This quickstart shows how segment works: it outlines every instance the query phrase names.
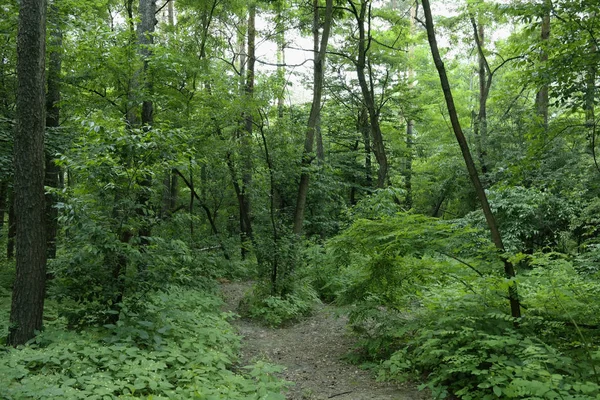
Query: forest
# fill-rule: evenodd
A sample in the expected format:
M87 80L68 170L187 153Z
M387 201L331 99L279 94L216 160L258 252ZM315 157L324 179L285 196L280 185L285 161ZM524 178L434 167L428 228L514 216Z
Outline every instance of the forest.
M0 399L150 399L285 400L293 383L281 377L282 366L258 358L248 363L240 357L241 337L234 325L239 318L276 330L296 325L325 306L335 307L348 320L343 333L353 338L344 361L391 385L410 385L429 399L600 399L600 149L595 112L599 80L600 0L589 0L339 0L0 0ZM249 287L233 311L225 311L222 287L237 281ZM339 396L317 393L291 399L321 399ZM338 399L358 399L345 391Z

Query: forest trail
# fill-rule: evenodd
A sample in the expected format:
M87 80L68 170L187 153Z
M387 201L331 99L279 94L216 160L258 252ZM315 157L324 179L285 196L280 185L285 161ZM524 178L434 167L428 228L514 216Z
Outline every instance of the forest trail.
M346 332L347 317L336 315L336 307L325 305L317 307L313 315L293 325L275 329L262 326L255 322L243 319L237 319L232 322L242 336L242 362L247 365L253 361L262 360L287 367L280 377L295 383L286 395L287 400L423 400L427 398L422 392L418 392L415 388L377 382L371 377L370 373L343 361L342 357L353 347L353 340ZM249 283L229 283L221 285L227 311L235 311L240 300L250 287Z

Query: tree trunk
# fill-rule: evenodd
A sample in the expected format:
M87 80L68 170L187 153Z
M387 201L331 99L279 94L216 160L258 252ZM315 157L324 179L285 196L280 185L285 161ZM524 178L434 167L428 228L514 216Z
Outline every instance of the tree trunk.
M589 127L595 127L595 96L596 84L595 86L597 71L596 63L590 62L587 69L586 82L585 105L585 111L586 125ZM596 60L596 54L598 50L596 45L592 42L590 45L591 60Z
M169 218L176 207L177 199L177 187L178 176L176 173L174 168L170 168L165 171L165 176L163 182L163 186L162 209L161 213L163 218ZM167 21L170 27L173 28L175 23L175 13L174 4L175 0L169 0L167 7Z
M388 172L388 163L383 138L379 121L379 110L375 102L375 92L371 80L367 81L365 69L368 69L370 77L371 73L370 63L367 62L367 54L370 48L372 39L370 30L371 22L371 5L370 0L361 0L360 10L357 10L353 2L349 0L349 4L353 12L357 23L359 36L358 41L358 56L356 64L357 75L363 97L364 103L368 111L373 142L373 152L379 166L378 174L377 187L382 188L385 186ZM365 22L368 26L368 30L365 30Z
M241 243L242 241L241 252L242 258L247 257L247 244L253 240L253 233L251 215L251 206L249 192L252 182L252 137L254 121L251 107L244 112L244 130L240 135L242 166L242 170L241 175L242 181L239 187L238 198L240 217ZM251 105L253 100L255 77L255 64L256 60L255 55L256 29L255 25L256 19L256 4L248 5L247 50L246 78L244 86L244 94L247 104Z
M320 165L324 164L325 160L325 153L323 139L320 114L319 116L316 125L316 153L318 164Z
M542 17L541 31L542 51L540 55L540 61L543 68L548 60L548 53L544 48L548 43L550 35L550 14L552 6L552 0L544 0L544 13ZM544 82L540 88L536 95L536 109L538 116L540 119L542 128L546 131L548 127L549 90L549 86L547 82Z
M487 85L487 71L485 65L486 62L483 51L483 46L485 39L485 33L482 23L476 24L474 19L472 19L475 40L478 51L478 70L479 92L478 98L479 102L479 110L475 124L475 134L477 147L477 151L481 169L483 176L487 174L488 170L486 162L487 130L487 101L489 93L489 88Z
M16 227L16 278L14 283L7 345L15 346L21 345L34 337L36 331L41 330L45 293L46 269L46 247L44 183L45 160L44 155L45 106L44 101L45 79L46 0L20 0L17 54L17 78L16 131L14 139L14 164L15 170L14 183Z
M149 69L149 58L152 54L151 46L153 45L154 41L153 35L157 21L155 17L156 9L156 0L139 0L140 25L138 27L138 34L139 52L143 59L143 71L144 93L144 98L142 102L141 123L142 127L146 130L151 129L153 122L153 102L147 98L153 91L153 84Z
M139 85L139 71L135 71L130 78L127 90L127 108L125 118L127 124L127 128L132 129L138 127L140 123L140 120L138 115L139 111L138 97ZM140 40L136 35L135 28L135 24L133 4L134 0L125 0L125 7L127 15L127 22L129 30L129 45L132 45Z
M143 81L143 95L141 114L141 123L142 129L146 132L150 131L153 125L154 109L152 100L148 98L153 92L153 82L149 67L149 58L152 54L151 46L153 45L154 41L153 35L157 21L155 16L156 10L156 0L139 0L140 25L138 27L138 37L139 51L143 61L143 69L141 74ZM138 197L138 213L143 219L146 214L146 210L150 207L150 191L152 184L152 179L150 173L144 173L139 182L141 187L141 191ZM151 227L149 222L143 222L139 230L140 242L143 246L147 245L148 239L151 235Z
M406 150L404 174L406 195L405 196L405 204L407 209L411 209L413 204L412 181L412 176L413 172L412 169L414 146L414 126L415 122L410 114L407 119L406 138ZM410 88L414 88L414 71L412 68L412 63L414 52L413 46L410 46L408 50L409 61L407 74ZM410 10L410 33L413 34L414 28L414 21L416 17L416 4L412 4ZM397 6L394 1L393 6L395 10Z
M448 111L452 127L461 150L469 175L482 206L485 217L494 243L499 252L504 253L505 251L502 239L494 216L490 208L486 194L480 180L465 137L459 121L444 64L441 58L436 40L429 0L422 0L423 9L425 14L427 35L435 65L438 72ZM521 318L520 305L517 292L516 284L512 282L509 286L509 299L511 311L511 315L516 318ZM505 274L508 279L513 279L516 275L513 265L501 253L504 263L504 268Z
M369 190L373 187L372 164L371 153L372 155L371 144L371 139L369 119L368 112L364 106L362 105L358 115L358 120L357 122L359 131L360 131L363 139L365 156L365 174L366 186Z
M169 26L173 27L174 25L174 13L175 15L174 4L175 0L170 0L167 6L167 14L168 22Z
M313 148L315 135L320 114L326 53L333 16L333 0L326 0L326 8L319 50L314 52L313 91L313 98L307 126L304 148L301 165L302 168L294 217L293 233L301 235L304 219L304 215L309 184L309 174L308 169L313 159ZM320 23L318 0L313 0L313 32L318 31Z
M278 119L282 119L284 115L284 105L286 89L285 66L285 29L283 17L283 0L279 0L276 4L276 24L275 28L276 32L277 56L277 80L279 85L281 85L280 89L278 89L277 101Z
M406 135L406 153L404 173L406 194L405 197L405 204L407 209L411 209L413 204L412 185L412 168L414 140L414 119L409 119L407 124Z
M46 111L46 129L50 135L55 134L60 125L60 108L59 104L61 97L61 88L62 48L63 37L60 18L58 8L55 0L49 8L50 31L49 40L49 58L47 82ZM57 246L56 241L58 230L58 211L55 206L56 201L55 196L51 194L46 194L46 224L47 256L50 260L56 258L56 252ZM59 181L60 169L54 160L54 154L47 148L45 163L46 168L45 175L45 185L51 188L58 188L60 183Z
M320 113L319 113L316 120L315 125L316 152L317 160L319 165L323 164L325 158L323 142L321 126L321 122ZM319 32L318 25L316 25L316 30L314 25L313 28L313 54L319 54Z

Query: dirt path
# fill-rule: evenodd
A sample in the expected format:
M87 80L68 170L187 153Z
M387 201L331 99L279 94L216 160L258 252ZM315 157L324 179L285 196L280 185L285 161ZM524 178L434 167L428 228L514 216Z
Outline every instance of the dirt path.
M263 360L287 367L281 377L296 383L287 394L288 400L322 400L334 398L338 400L422 400L426 398L423 394L412 388L376 382L367 372L345 362L340 358L352 348L353 340L346 333L346 318L336 316L334 306L320 306L311 317L285 328L274 329L261 326L252 321L238 319L233 322L243 337L242 357L245 364L258 360ZM238 303L250 286L243 283L229 283L221 286L228 310L235 311Z

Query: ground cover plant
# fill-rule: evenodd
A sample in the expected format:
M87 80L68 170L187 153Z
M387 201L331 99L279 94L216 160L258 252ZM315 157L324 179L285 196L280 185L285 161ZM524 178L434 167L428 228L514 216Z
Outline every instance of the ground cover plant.
M285 399L281 392L286 384L274 375L281 370L278 366L261 363L246 366L238 364L239 339L228 321L232 316L220 312L221 299L214 294L174 286L164 290L148 294L144 308L136 311L123 308L117 324L78 331L67 331L65 318L58 317L59 304L49 303L47 328L24 348L4 349L0 362L2 397L8 399L107 399L122 398L157 399ZM7 296L3 296L2 310L6 310Z

